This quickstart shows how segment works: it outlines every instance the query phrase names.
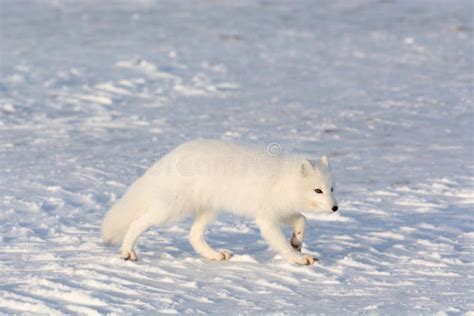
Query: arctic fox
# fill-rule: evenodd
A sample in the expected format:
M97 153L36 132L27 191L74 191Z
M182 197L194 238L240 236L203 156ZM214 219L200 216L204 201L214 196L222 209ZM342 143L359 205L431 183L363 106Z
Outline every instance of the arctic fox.
M334 188L330 172L328 159L324 156L315 161L247 147L223 141L198 139L181 145L163 157L148 170L145 174L133 183L125 194L107 213L102 224L102 239L108 243L121 243L120 257L126 260L138 260L133 246L140 234L150 227L174 221L191 214L195 218L189 233L189 241L196 252L206 258L213 260L227 260L231 258L230 253L213 249L204 239L205 228L216 216L219 211L228 211L254 219L263 236L273 249L289 262L304 265L310 265L319 260L311 255L301 253L306 219L299 211L312 212L318 210L336 212L338 208L333 192ZM281 224L292 225L293 232L289 242L281 231Z

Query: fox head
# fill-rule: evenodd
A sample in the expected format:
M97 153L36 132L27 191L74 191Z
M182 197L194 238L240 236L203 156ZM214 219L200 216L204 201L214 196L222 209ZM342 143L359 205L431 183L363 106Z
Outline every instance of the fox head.
M305 159L300 162L298 169L298 187L299 196L298 200L300 201L302 210L311 211L331 211L336 212L338 209L338 205L336 200L334 197L334 191L335 189L330 170L329 162L327 156L322 156L319 161L307 160Z

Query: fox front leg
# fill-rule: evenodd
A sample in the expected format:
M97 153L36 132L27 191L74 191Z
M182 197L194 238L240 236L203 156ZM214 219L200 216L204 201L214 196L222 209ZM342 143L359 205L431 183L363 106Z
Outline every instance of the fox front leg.
M152 226L153 222L153 215L150 211L132 222L122 242L120 253L120 257L126 261L130 260L131 261L137 261L137 256L133 248L139 236L147 229Z
M304 238L306 219L302 214L298 213L293 215L289 217L284 219L283 223L292 226L292 235L290 239L290 243L293 248L298 251L301 252L304 239Z
M318 261L314 256L307 254L302 254L293 248L283 234L280 227L280 224L271 220L267 218L257 218L256 222L260 229L262 235L267 241L273 249L279 253L283 258L292 263L303 265L310 265Z

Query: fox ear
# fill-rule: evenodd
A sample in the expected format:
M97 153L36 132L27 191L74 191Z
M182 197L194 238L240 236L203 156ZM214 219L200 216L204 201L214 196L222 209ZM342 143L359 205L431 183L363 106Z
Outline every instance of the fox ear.
M305 177L309 175L314 169L310 161L305 159L301 161L298 169L298 173L302 176Z
M320 159L320 161L321 165L328 169L329 169L329 158L328 160L327 156L322 156Z

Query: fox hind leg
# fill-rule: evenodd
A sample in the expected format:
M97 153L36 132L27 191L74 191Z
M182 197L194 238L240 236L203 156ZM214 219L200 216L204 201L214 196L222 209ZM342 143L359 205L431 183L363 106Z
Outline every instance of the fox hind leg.
M227 260L231 258L232 254L224 251L217 251L210 246L206 241L204 237L205 229L208 224L215 218L215 214L211 212L205 212L207 211L198 213L192 226L190 230L189 236L189 240L194 250L200 255L208 259L220 261Z

